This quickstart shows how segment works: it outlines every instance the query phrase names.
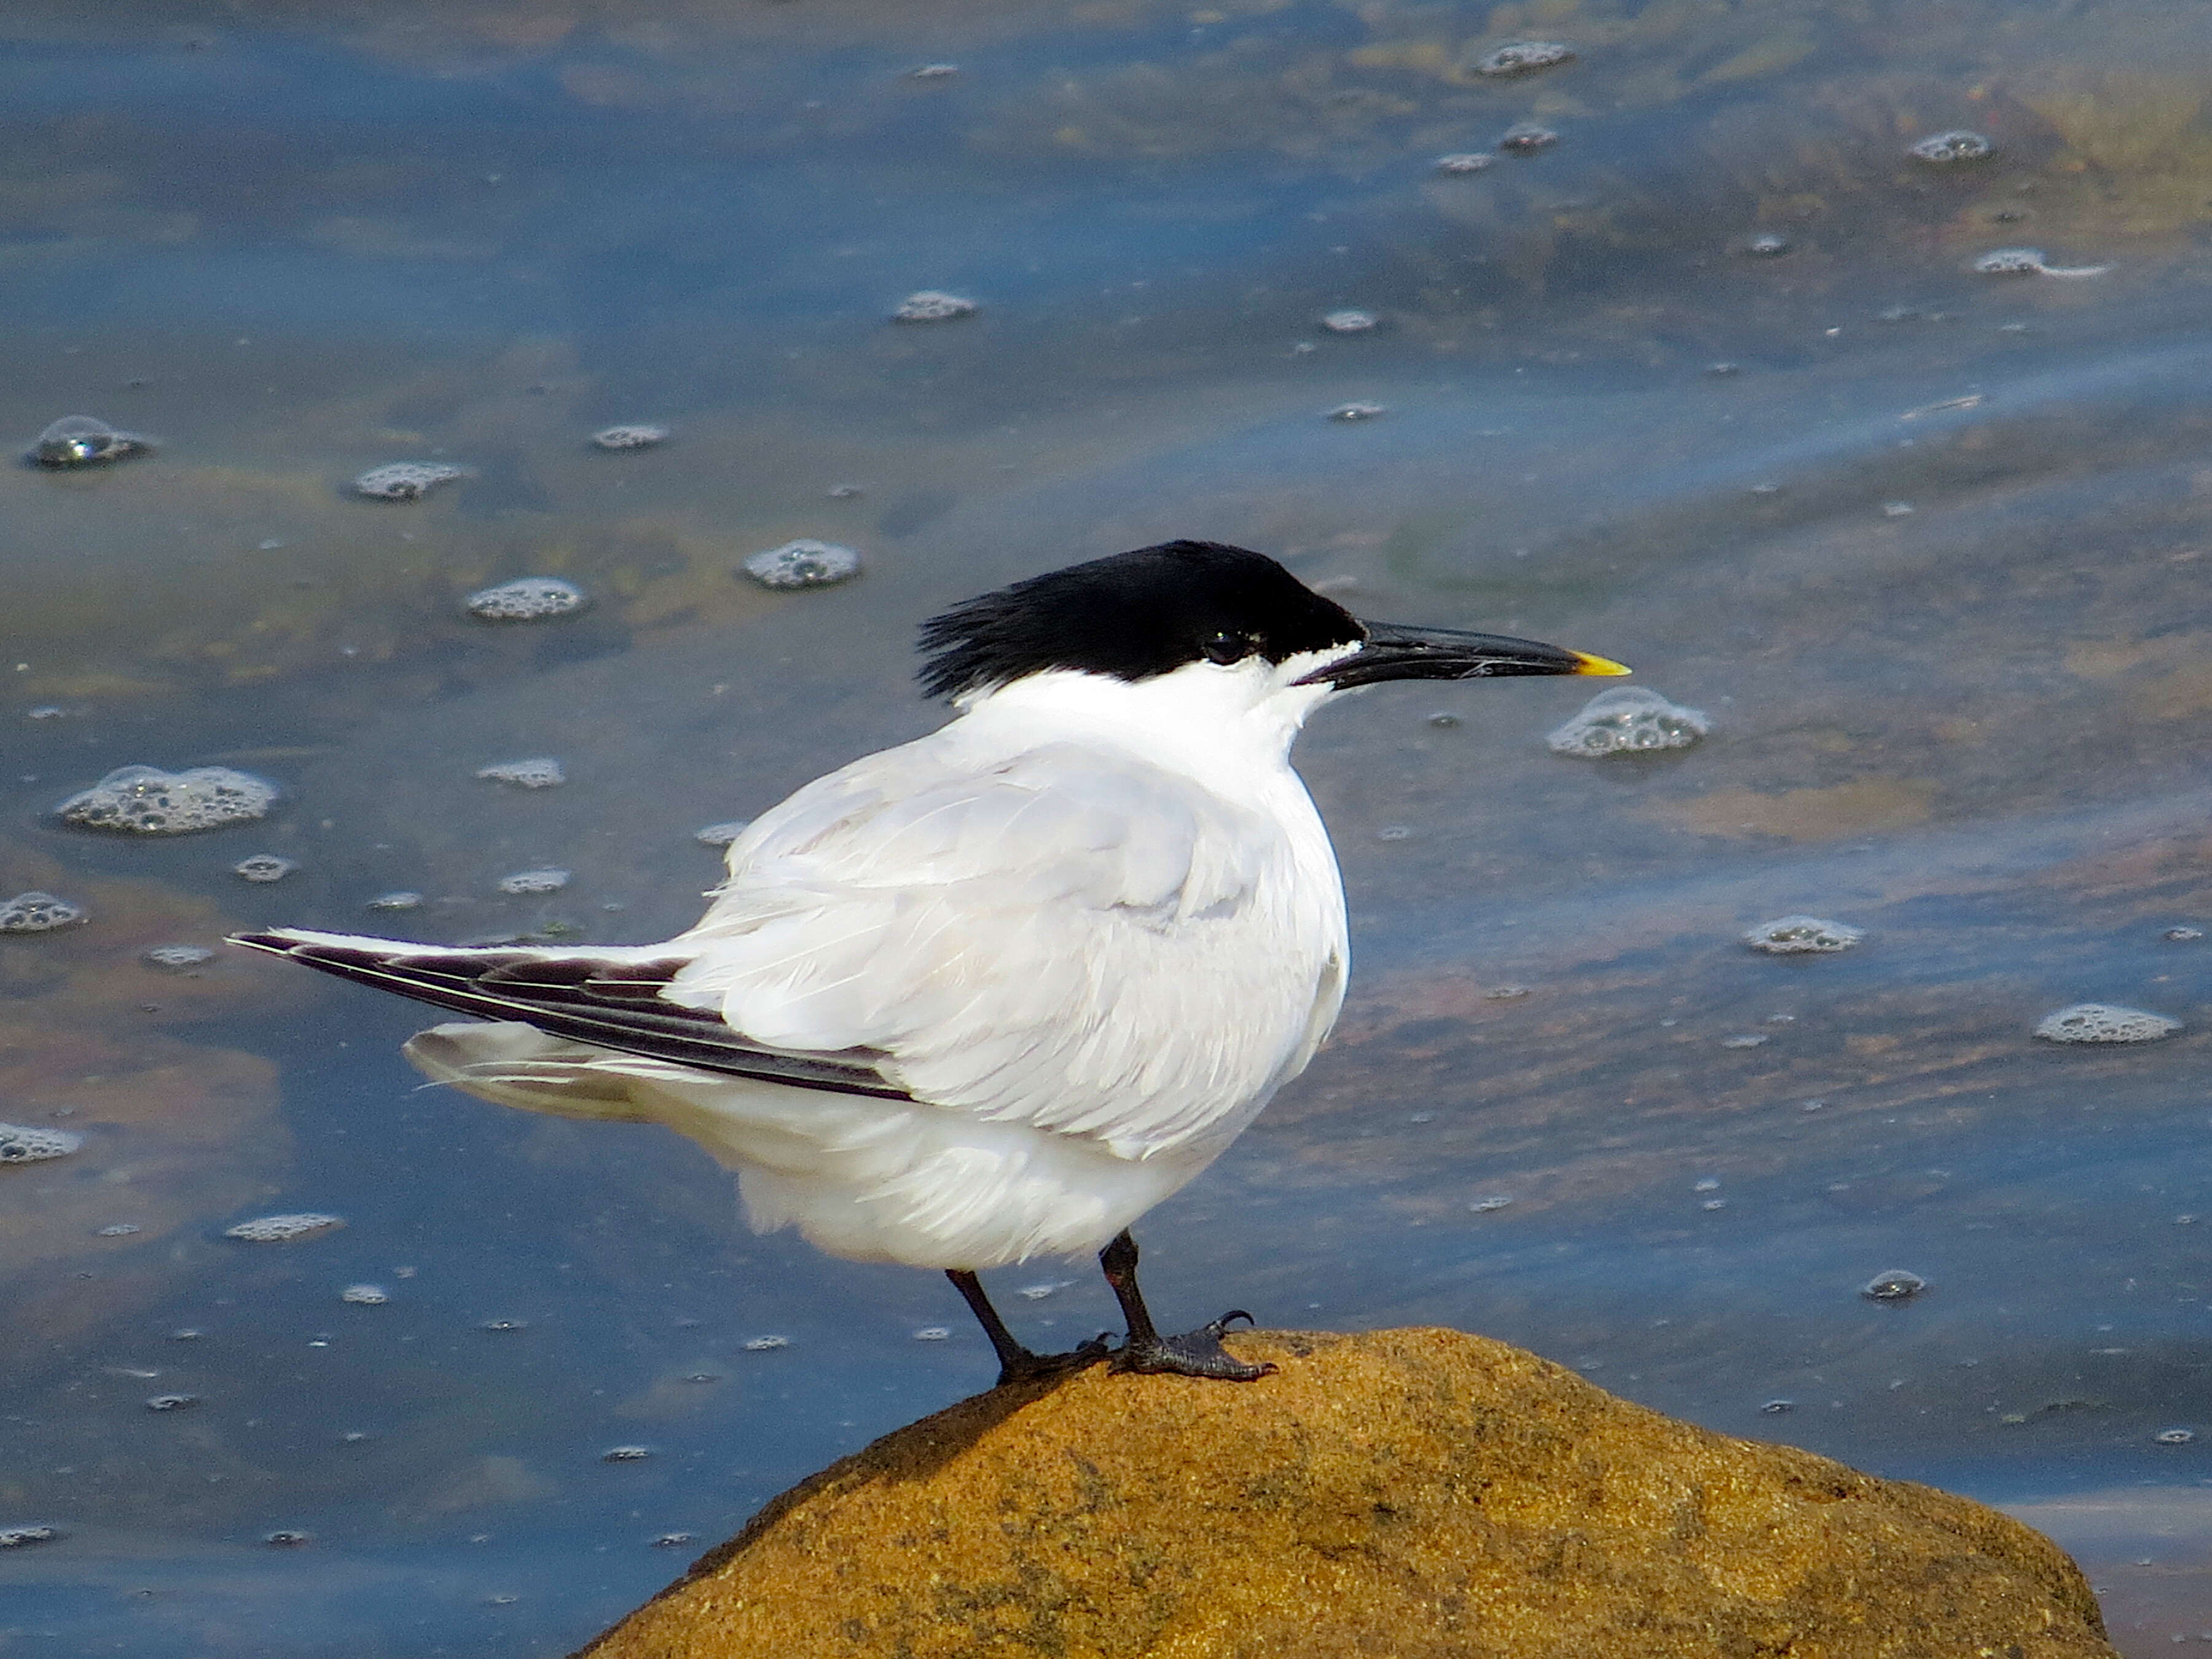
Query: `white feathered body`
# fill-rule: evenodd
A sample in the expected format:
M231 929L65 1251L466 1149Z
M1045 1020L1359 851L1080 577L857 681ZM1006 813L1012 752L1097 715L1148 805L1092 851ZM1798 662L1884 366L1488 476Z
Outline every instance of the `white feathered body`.
M414 1039L408 1054L427 1074L501 1103L575 1115L661 1121L733 1166L754 1227L790 1226L841 1257L969 1270L1097 1249L1206 1167L1313 1054L1340 1007L1348 956L1341 884L1326 832L1287 755L1299 724L1326 690L1290 687L1296 669L1257 661L1232 672L1206 665L1133 684L1077 673L1040 674L977 700L943 730L829 774L758 818L729 849L727 878L697 926L665 945L575 954L689 961L663 994L770 1047L805 1054L863 1050L910 1102L731 1078L559 1039L517 1023L445 1024Z

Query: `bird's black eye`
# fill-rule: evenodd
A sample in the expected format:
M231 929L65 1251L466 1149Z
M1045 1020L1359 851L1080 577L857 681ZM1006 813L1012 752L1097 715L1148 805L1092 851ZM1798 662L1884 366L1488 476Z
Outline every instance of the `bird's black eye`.
M1206 659L1217 665L1226 665L1243 659L1256 648L1256 641L1249 635L1223 631L1215 634L1202 642L1201 650Z

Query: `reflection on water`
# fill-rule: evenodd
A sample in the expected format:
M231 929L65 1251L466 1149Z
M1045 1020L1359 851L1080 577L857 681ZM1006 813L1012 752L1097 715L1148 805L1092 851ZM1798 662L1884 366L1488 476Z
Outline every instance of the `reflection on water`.
M8 1123L81 1144L0 1170L0 1645L150 1656L566 1652L802 1473L988 1380L990 1358L936 1275L842 1263L738 1231L726 1178L659 1130L526 1118L418 1087L395 1049L422 1021L400 1005L204 950L233 928L295 922L452 939L663 937L692 920L729 827L834 763L932 725L908 683L911 625L944 603L1036 568L1182 534L1261 546L1362 612L1559 638L1634 663L1662 696L1593 728L1567 684L1386 689L1322 717L1302 758L1344 857L1361 961L1343 1027L1310 1074L1145 1233L1162 1308L1250 1304L1271 1324L1451 1323L1526 1344L1660 1408L2005 1502L2084 1554L2130 1653L2212 1631L2207 1036L2209 493L2209 35L2185 3L1369 5L1291 0L966 6L393 4L299 16L143 1L7 22L0 275L10 319L0 399L21 452L72 411L157 441L122 464L0 471L11 702L0 895L49 894L89 921L0 939ZM192 835L97 834L54 809L131 766L266 780L265 817ZM1050 1344L1114 1322L1095 1274L1047 1263L1006 1277L1024 1331ZM2038 1043L2038 1020L2087 1002L2181 1023L2152 1044ZM742 574L755 555L825 546L858 556L857 580L793 593ZM1752 948L1790 925L1862 934L1850 950ZM346 1224L256 1239L238 1224L308 1213ZM1497 53L1551 42L1574 57L1499 76ZM2033 247L2041 272L1978 273L1986 255ZM436 487L360 492L398 465ZM932 295L973 313L896 321Z

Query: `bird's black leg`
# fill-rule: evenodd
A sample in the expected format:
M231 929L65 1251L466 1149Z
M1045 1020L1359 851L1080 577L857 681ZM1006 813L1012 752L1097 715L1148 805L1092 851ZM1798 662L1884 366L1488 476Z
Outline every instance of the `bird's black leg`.
M1139 1251L1130 1232L1124 1229L1100 1254L1100 1265L1120 1304L1127 1323L1127 1338L1113 1357L1114 1370L1170 1374L1240 1381L1251 1381L1276 1370L1273 1364L1254 1364L1237 1359L1223 1348L1220 1340L1231 1320L1253 1321L1249 1312L1235 1309L1198 1330L1164 1339L1157 1333L1135 1279Z
M1055 1355L1037 1355L1017 1340L989 1301L974 1271L947 1269L947 1276L962 1294L989 1338L1001 1366L998 1385L1057 1375L1091 1364L1108 1357L1109 1350L1103 1334L1070 1352Z

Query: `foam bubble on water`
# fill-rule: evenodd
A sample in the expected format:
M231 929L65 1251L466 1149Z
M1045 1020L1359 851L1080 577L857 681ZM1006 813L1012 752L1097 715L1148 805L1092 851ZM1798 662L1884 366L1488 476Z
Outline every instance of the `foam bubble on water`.
M1347 307L1330 312L1321 318L1321 325L1325 329L1334 333L1350 333L1367 331L1376 327L1378 319L1374 313L1362 309Z
M904 72L907 79L920 81L934 81L948 79L957 76L960 72L958 64L947 62L935 62L918 65Z
M612 1463L645 1461L653 1455L650 1448L636 1444L624 1444L611 1448L600 1454L601 1461Z
M1995 144L1987 136L1972 130L1949 130L1922 138L1910 146L1907 154L1918 160L1938 165L1948 165L1985 159L1994 153Z
M44 1161L68 1156L80 1150L85 1139L82 1134L57 1129L27 1127L0 1122L0 1165Z
M757 1352L779 1350L790 1346L790 1338L779 1334L764 1334L747 1340L742 1346L745 1351Z
M1884 501L1880 508L1884 517L1894 519L1911 515L1917 509L1912 502L1899 500Z
M313 1534L306 1530L295 1528L278 1528L263 1534L263 1541L268 1546L283 1548L294 1548L304 1547L313 1541Z
M1465 175L1486 170L1494 165L1494 157L1486 154L1468 152L1455 152L1437 157L1433 165L1436 171L1449 175Z
M1577 53L1571 47L1560 42L1528 40L1501 45L1479 56L1469 66L1475 74L1488 77L1511 77L1553 67L1573 60Z
M257 854L240 860L232 866L232 873L250 883L264 884L278 881L299 868L296 861L272 854Z
M86 416L68 416L54 421L40 433L25 459L44 467L64 469L104 465L146 453L153 445L144 436L118 430L100 418Z
M212 960L216 953L212 948L200 945L177 944L153 947L144 951L141 958L151 966L174 971L188 970Z
M2038 275L2062 278L2092 277L2109 270L2109 264L2071 267L2051 266L2043 250L2027 247L1995 249L1975 258L1971 268L1978 274L1991 276Z
M1388 412L1386 405L1367 401L1352 401L1337 406L1326 412L1326 418L1340 422L1351 422L1372 419Z
M367 1306L378 1306L388 1304L391 1298L389 1291L384 1286L371 1283L360 1283L345 1286L341 1292L341 1300L345 1304Z
M672 1531L659 1535L650 1540L651 1547L665 1548L680 1547L695 1541L695 1534L681 1531Z
M584 607L587 599L582 590L567 580L550 577L524 577L483 589L470 594L465 603L468 612L481 620L501 623L535 622L575 613Z
M1896 1268L1880 1273L1861 1287L1859 1294L1867 1299L1885 1303L1902 1303L1918 1296L1929 1287L1924 1278L1909 1270Z
M2189 926L2179 926L2165 929L2160 937L2167 942L2183 943L2198 941L2204 938L2203 930Z
M476 770L476 778L533 790L559 786L566 782L565 771L561 762L554 757L534 757L490 763Z
M2195 1431L2190 1429L2182 1427L2172 1427L2158 1431L2152 1437L2155 1443L2169 1446L2186 1445L2192 1443L2196 1437Z
M501 893L515 896L532 896L550 894L562 890L571 880L571 872L564 869L548 867L515 872L500 879L496 884Z
M1742 935L1745 945L1764 953L1778 955L1838 952L1852 948L1864 938L1864 929L1836 921L1802 915L1790 915L1757 925Z
M1593 697L1577 714L1547 735L1547 744L1554 753L1593 759L1614 755L1686 749L1698 743L1711 729L1711 720L1703 711L1674 704L1655 691L1644 687L1625 687L1605 691Z
M225 1237L248 1242L288 1243L320 1236L343 1228L347 1224L339 1216L321 1212L288 1212L264 1216L242 1221L225 1230Z
M592 434L590 442L600 449L614 452L632 450L653 447L665 441L671 435L670 428L662 425L648 423L621 423L606 428Z
M469 476L468 469L445 463L426 462L398 462L374 468L355 478L352 488L357 494L369 498L394 501L416 501L434 488Z
M1475 1213L1492 1213L1510 1206L1515 1201L1510 1194L1492 1194L1471 1201L1468 1206L1470 1212Z
M895 321L911 324L945 322L971 316L979 309L975 301L937 289L913 292L897 305L891 315Z
M62 1529L51 1524L33 1523L0 1528L0 1549L21 1548L58 1540L64 1535Z
M1765 1034L1736 1034L1722 1039L1719 1046L1726 1049L1736 1050L1751 1049L1765 1044L1771 1040Z
M2050 1042L2069 1043L2133 1043L2154 1041L2181 1030L2182 1022L2157 1013L2119 1006L2086 1002L2059 1009L2045 1016L2033 1029L2033 1036Z
M1747 256L1757 258L1775 258L1788 253L1793 246L1788 238L1775 233L1761 233L1750 237L1742 244L1741 250Z
M750 820L734 819L706 825L694 833L694 840L708 847L726 848L742 835L750 826Z
M794 590L839 584L858 574L861 565L860 555L851 548L811 538L801 538L751 556L743 561L743 572L763 586L777 590Z
M1521 121L1512 125L1495 141L1498 150L1514 155L1530 155L1551 146L1559 141L1559 133L1534 121Z
M109 772L94 785L62 801L55 810L64 821L78 827L143 835L173 835L204 831L263 817L279 794L276 786L250 774L222 766L191 768L173 774L149 765L130 765Z
M123 1223L115 1223L104 1225L95 1230L94 1236L103 1237L115 1237L133 1236L143 1231L138 1224Z
M950 1328L943 1326L928 1326L915 1329L912 1334L912 1340L918 1341L938 1342L949 1340L951 1334Z
M28 890L0 902L0 934L28 934L49 932L86 923L89 914L81 906L42 890Z
M144 1402L145 1408L154 1412L165 1413L191 1409L201 1403L199 1396L188 1394L164 1394L148 1398Z
M480 1322L477 1328L488 1333L499 1334L509 1334L521 1331L528 1328L528 1322L514 1318L495 1318Z
M385 892L366 901L364 908L377 911L393 912L410 910L418 908L424 902L424 896L417 891L402 890Z

